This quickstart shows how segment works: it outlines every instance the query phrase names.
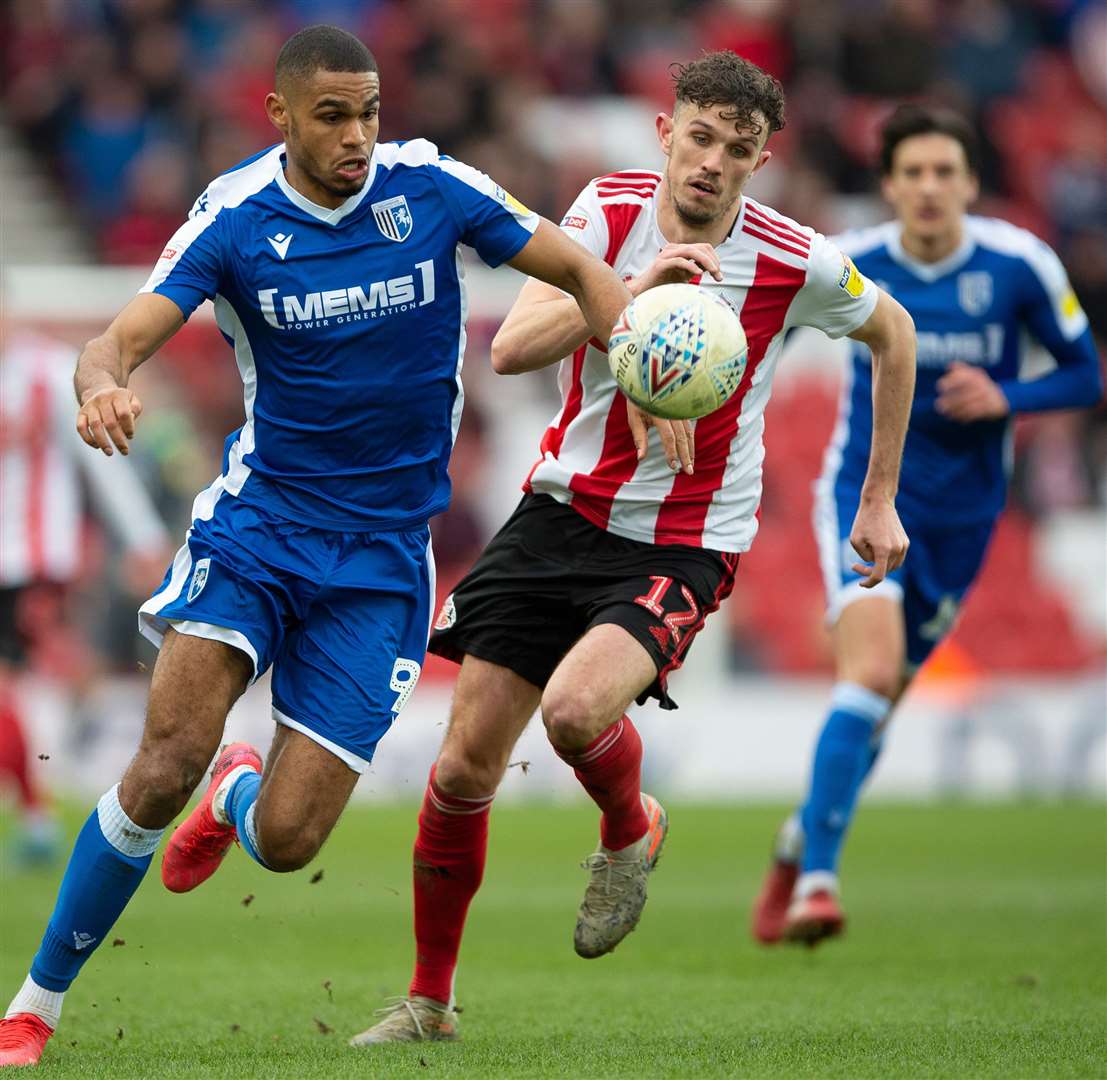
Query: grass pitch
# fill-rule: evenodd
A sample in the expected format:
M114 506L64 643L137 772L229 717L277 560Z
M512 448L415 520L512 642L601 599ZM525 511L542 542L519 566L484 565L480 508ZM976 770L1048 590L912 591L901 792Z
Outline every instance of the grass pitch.
M267 874L234 851L216 878L191 895L175 897L161 887L156 864L108 943L98 950L67 997L64 1018L39 1067L43 1077L686 1077L1104 1076L1107 1072L1107 845L1103 804L866 806L859 816L844 864L848 935L816 950L757 948L747 936L748 912L782 808L669 806L673 830L640 928L610 957L584 962L571 952L572 921L586 875L576 866L595 840L596 814L582 801L577 807L497 807L486 883L471 912L458 983L463 1043L351 1050L344 1039L367 1026L383 998L405 991L411 962L409 874L415 807L354 807L309 870L285 877ZM23 978L52 903L59 871L0 878L0 993L6 1001Z

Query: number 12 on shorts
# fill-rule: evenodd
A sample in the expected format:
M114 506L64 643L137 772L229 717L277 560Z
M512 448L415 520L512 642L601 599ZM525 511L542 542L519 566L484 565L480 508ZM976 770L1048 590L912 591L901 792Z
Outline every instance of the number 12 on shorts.
M390 690L398 694L391 708L393 715L398 716L410 697L415 688L421 672L421 665L414 661L402 658L396 658L390 680Z
M655 583L647 594L636 597L634 602L645 608L665 625L671 633L674 650L679 649L685 629L698 621L699 611L697 603L689 588L685 584L680 586L683 599L688 606L687 610L666 612L662 605L666 594L674 582L671 577L651 575L649 579Z

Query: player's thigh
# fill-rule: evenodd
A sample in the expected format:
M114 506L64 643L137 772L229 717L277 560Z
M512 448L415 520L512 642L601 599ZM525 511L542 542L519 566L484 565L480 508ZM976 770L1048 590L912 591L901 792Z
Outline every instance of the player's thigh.
M906 626L906 650L908 671L912 673L922 665L934 649L949 635L956 623L965 597L980 572L994 528L994 520L953 529L921 530L913 537L908 557L912 560L904 596L904 611Z
M534 687L544 687L555 667L587 627L587 616L569 601L579 573L574 561L587 554L591 533L602 533L575 512L547 496L526 496L449 596L436 617L428 651L459 664L468 656L507 669Z
M465 798L481 798L494 792L502 779L512 749L538 707L541 694L540 688L508 668L473 656L466 656L462 662L455 689L448 727L436 764L435 782L445 793Z
M369 767L377 745L399 715L416 687L424 660L434 588L428 529L406 532L335 535L335 564L318 590L302 621L288 632L274 663L272 690L274 718L280 725L302 732L358 774Z
M306 529L225 493L219 480L197 498L185 543L177 552L161 586L139 609L139 630L159 648L167 628L173 627L182 635L221 642L235 647L251 658L253 679L267 670L283 643L285 628L299 619L303 610L303 591L312 585L331 556L315 531Z
M279 726L268 756L255 810L255 823L259 851L267 865L275 869L297 869L310 861L322 846L344 809L360 775L333 753L308 736L286 726Z
M681 667L700 628L732 590L739 557L673 545L648 545L613 537L608 543L603 566L584 578L574 590L574 601L585 610L589 626L550 679L543 700L543 717L556 745L573 747L590 732L593 736L618 717L631 701L655 697L664 710L677 707L668 692L668 677ZM552 728L563 729L556 737Z
M659 670L657 662L644 645L622 626L610 622L592 626L568 653L551 676L542 697L543 720L554 746L571 749L586 745L621 716L628 706L656 681Z
M127 813L143 827L161 827L176 815L201 778L219 743L230 708L247 687L254 671L251 659L239 649L219 641L182 634L170 629L166 632L153 672L145 722L139 749L123 777L119 799Z
M911 522L904 516L902 521L911 543L904 563L873 588L861 588L863 577L851 569L854 563L865 562L850 543L850 534L859 503L860 491L853 485L840 480L832 484L821 482L817 485L813 511L813 527L823 579L826 602L826 622L833 632L846 609L875 598L889 601L895 606L902 605L905 583L913 561L916 532ZM862 614L850 620L864 622L866 616Z
M850 602L842 608L832 629L832 636L838 680L857 684L892 700L899 698L905 683L906 634L903 607L900 598L892 595L867 595L860 593L852 596Z

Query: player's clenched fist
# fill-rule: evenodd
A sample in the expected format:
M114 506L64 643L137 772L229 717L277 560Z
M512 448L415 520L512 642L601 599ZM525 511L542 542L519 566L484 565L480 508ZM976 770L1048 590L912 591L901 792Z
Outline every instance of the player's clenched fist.
M714 246L708 243L670 243L661 249L651 266L641 275L627 282L628 289L635 295L662 284L686 283L706 272L721 282L722 276L719 260Z
M129 454L129 440L134 438L137 418L142 414L142 405L136 394L128 388L116 387L97 391L89 396L80 407L76 423L78 434L90 447L101 449L107 457L113 454L113 444L124 455Z
M858 510L850 536L850 544L865 562L853 563L852 570L864 578L859 584L864 588L872 588L885 578L887 574L902 565L909 545L909 541L893 505L884 502L862 503Z

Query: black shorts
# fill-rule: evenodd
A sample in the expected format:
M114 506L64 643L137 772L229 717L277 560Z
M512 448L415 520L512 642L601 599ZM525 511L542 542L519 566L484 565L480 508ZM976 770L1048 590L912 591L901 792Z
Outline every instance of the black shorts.
M466 654L506 667L541 689L567 652L592 626L611 623L622 627L647 649L657 666L657 680L637 699L657 698L664 709L676 708L666 690L668 673L680 667L696 633L732 589L739 556L679 545L653 545L630 540L603 530L548 495L527 495L445 602L434 623L428 651L460 664Z

